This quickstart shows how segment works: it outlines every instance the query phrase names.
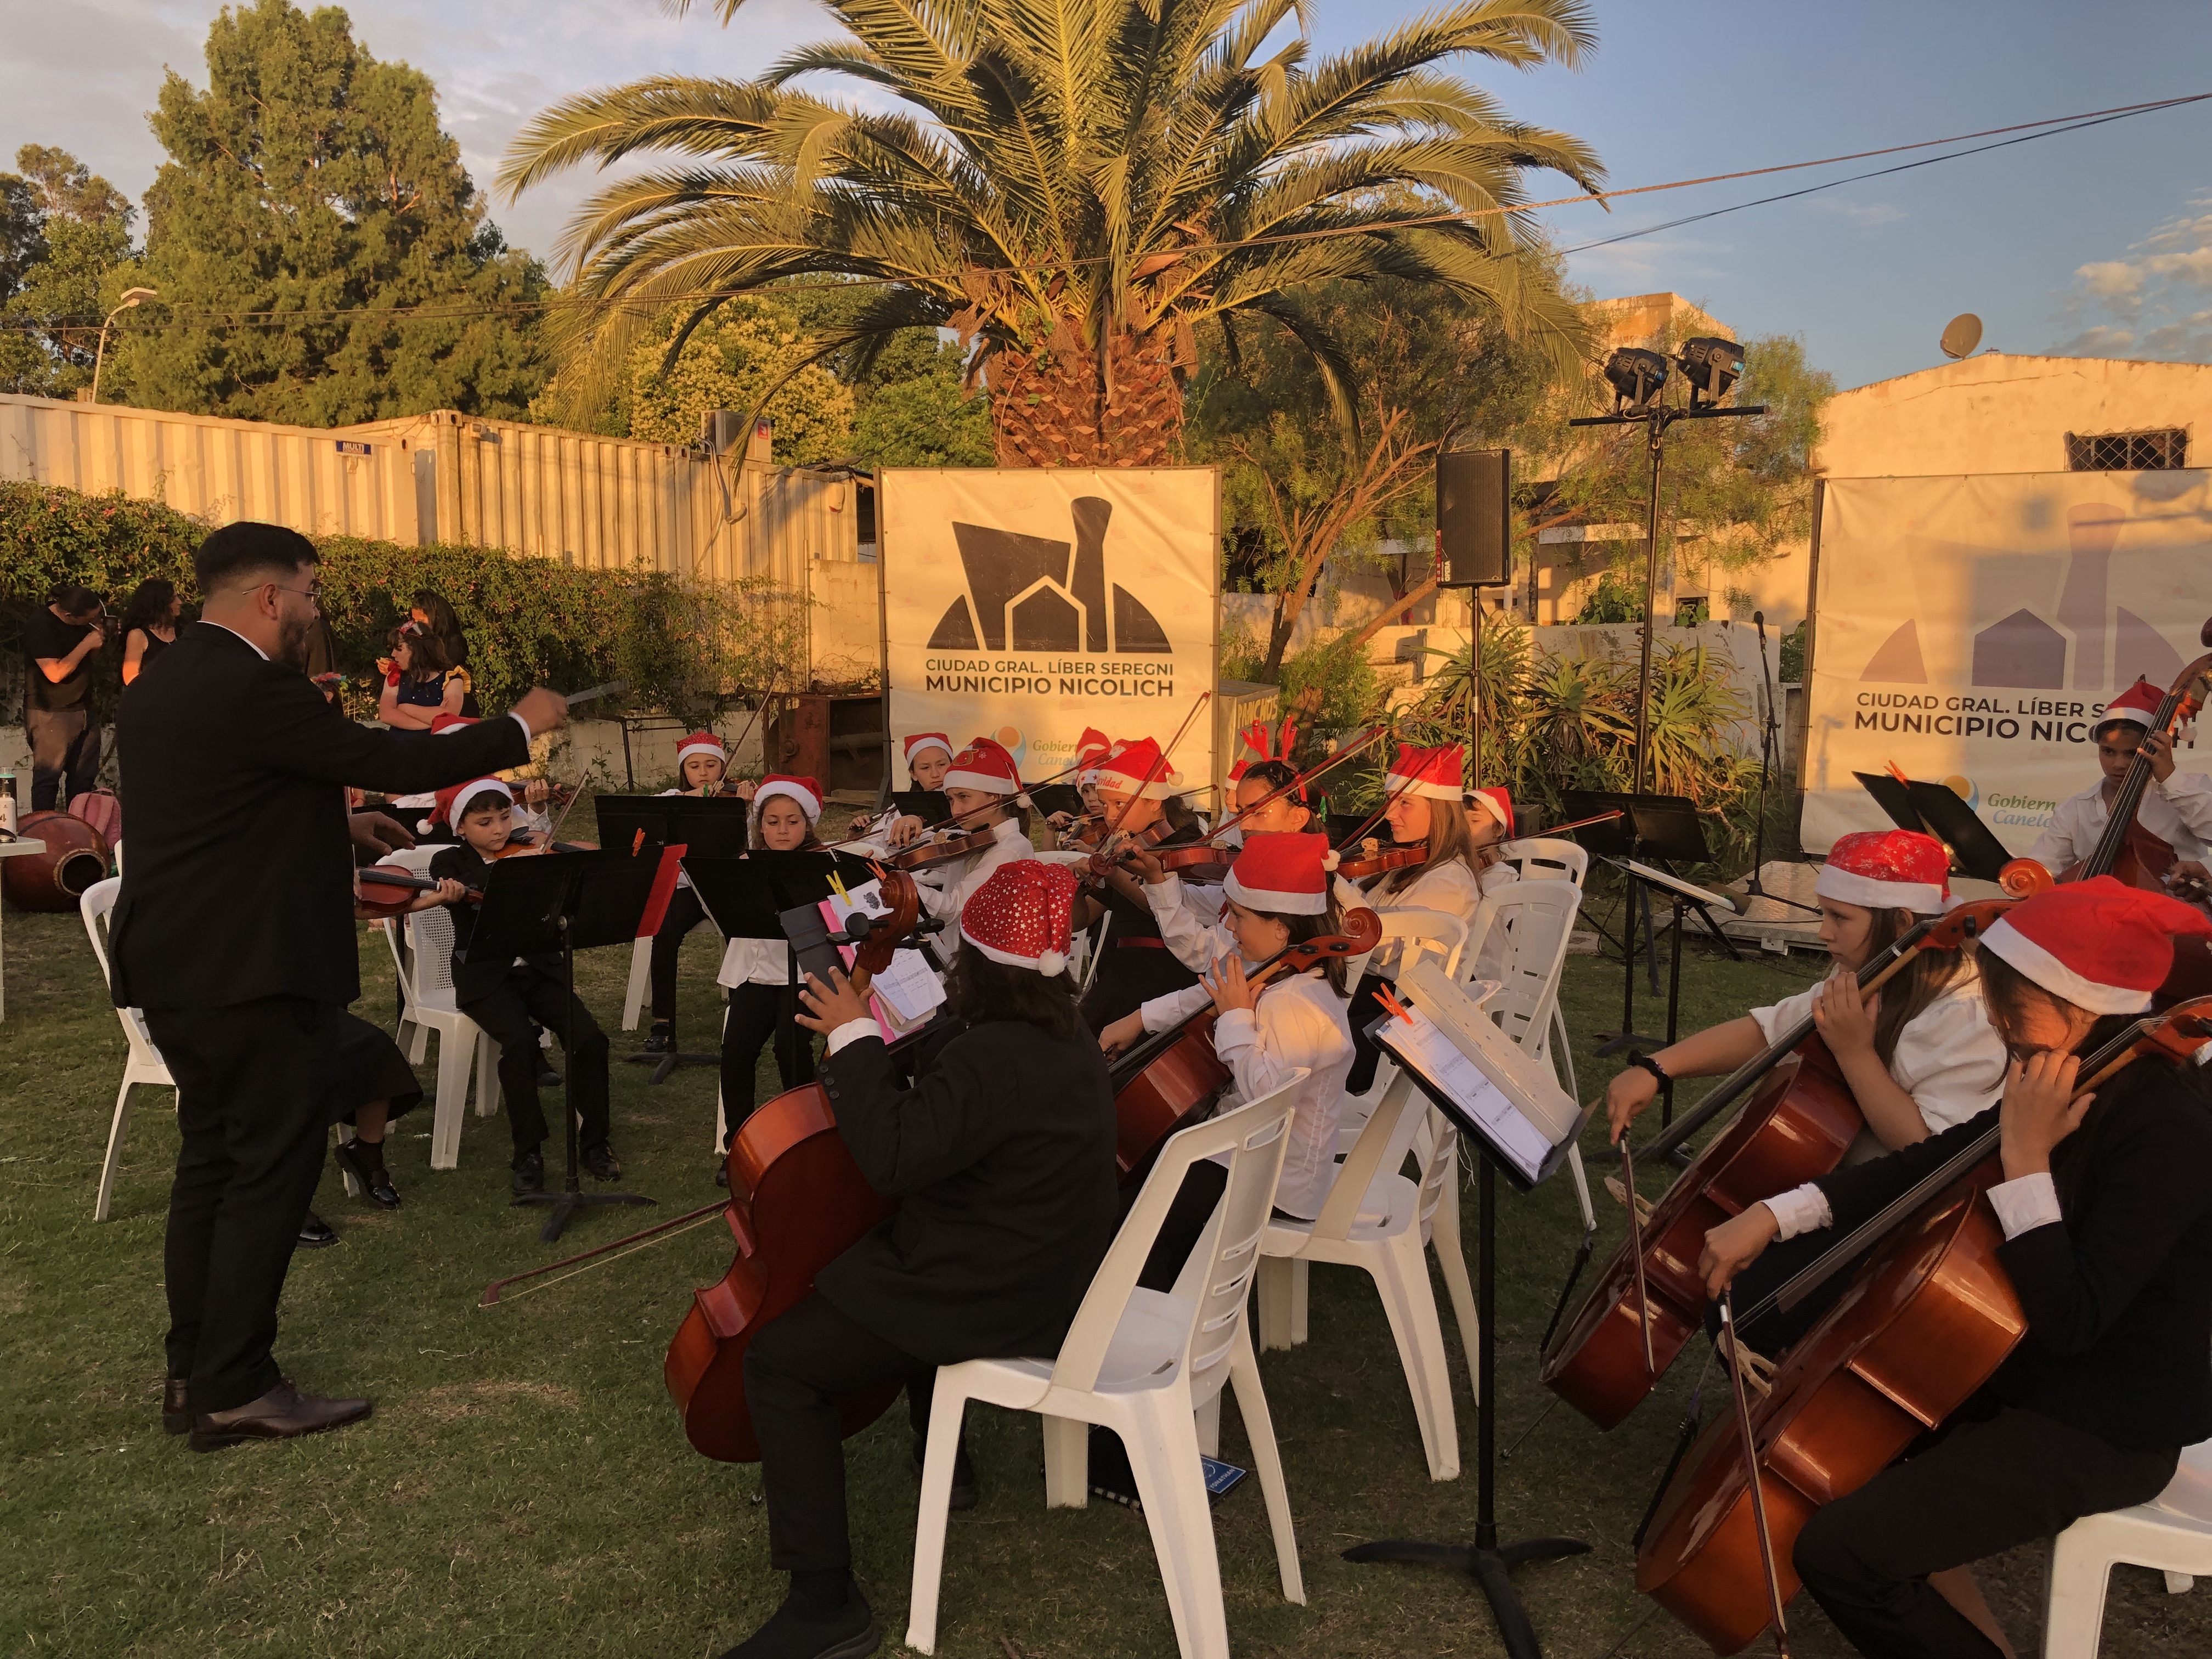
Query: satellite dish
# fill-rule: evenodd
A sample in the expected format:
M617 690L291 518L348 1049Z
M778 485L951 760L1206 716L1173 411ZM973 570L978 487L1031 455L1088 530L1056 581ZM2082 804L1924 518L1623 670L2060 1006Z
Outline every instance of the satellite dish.
M1945 327L1939 341L1940 348L1947 356L1954 360L1964 359L1975 350L1982 339L1983 325L1979 317L1970 312L1954 318Z

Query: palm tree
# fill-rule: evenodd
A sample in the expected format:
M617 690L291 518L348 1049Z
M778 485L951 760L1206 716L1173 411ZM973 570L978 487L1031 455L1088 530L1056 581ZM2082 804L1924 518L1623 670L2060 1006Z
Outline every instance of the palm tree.
M752 82L666 76L580 95L540 112L518 137L500 176L510 197L566 167L659 152L679 160L612 184L584 204L562 240L579 301L565 340L586 393L671 308L684 317L670 351L726 296L796 282L867 284L848 320L806 343L806 361L842 354L860 368L896 330L946 325L976 345L971 362L991 386L999 459L1006 465L1151 465L1170 459L1201 325L1234 360L1239 329L1267 319L1311 351L1341 420L1356 425L1345 356L1297 304L1306 284L1395 276L1492 309L1516 336L1539 340L1565 373L1581 356L1586 335L1557 289L1520 205L1527 172L1550 168L1592 190L1601 173L1589 148L1571 137L1511 121L1491 96L1438 67L1463 54L1514 66L1578 63L1595 40L1583 0L1461 0L1350 51L1310 62L1302 32L1261 59L1267 41L1304 0L826 0L848 37L798 49ZM860 94L839 99L793 84L826 74ZM726 24L743 0L717 0Z

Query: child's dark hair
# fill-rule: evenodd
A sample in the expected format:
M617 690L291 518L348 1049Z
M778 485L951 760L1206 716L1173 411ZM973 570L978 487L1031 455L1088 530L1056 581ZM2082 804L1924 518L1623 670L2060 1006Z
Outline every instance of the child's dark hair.
M1016 1020L1031 1024L1060 1042L1072 1041L1085 1030L1072 977L1066 973L1048 977L1030 969L995 962L973 945L963 944L945 978L948 1008L954 1017L971 1027L998 1021Z
M495 791L483 790L471 797L460 809L459 818L465 818L479 812L511 808L513 804L508 796Z
M2011 1031L2026 1006L2034 999L2062 1008L2075 1006L2037 983L1996 951L1977 948L1975 955L1984 988L1985 1005L1999 1036L2012 1047ZM2073 1052L2086 1057L2112 1041L2138 1017L2130 1015L2100 1016ZM2182 1069L2191 1072L2200 1070L2193 1066Z
M1258 781L1265 785L1269 793L1295 783L1299 775L1296 769L1285 761L1271 759L1255 762L1249 765L1241 781ZM1302 787L1288 798L1302 805L1305 805L1304 790Z
M1345 930L1344 918L1335 892L1330 891L1326 912L1307 915L1268 912L1243 905L1251 914L1285 925L1289 932L1289 945L1295 945L1324 935L1342 933ZM1349 958L1339 956L1327 958L1321 964L1325 978L1340 997L1350 998Z
M403 641L410 647L410 659L408 678L419 683L442 679L455 665L443 639L430 629L411 622L402 624L394 633L394 647Z

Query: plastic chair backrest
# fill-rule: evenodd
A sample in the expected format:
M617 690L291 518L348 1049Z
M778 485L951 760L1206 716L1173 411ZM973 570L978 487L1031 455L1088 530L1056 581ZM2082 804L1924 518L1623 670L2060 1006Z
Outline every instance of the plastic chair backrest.
M1472 931L1472 945L1462 958L1462 983L1479 978L1496 980L1501 988L1483 1007L1514 1042L1534 1053L1543 1047L1567 947L1583 892L1570 881L1523 881L1508 884L1484 898Z
M1504 850L1504 860L1517 868L1524 879L1569 879L1579 887L1585 884L1589 860L1589 851L1576 842L1559 837L1531 836L1506 842Z
M398 865L416 874L426 874L431 862L444 848L437 845L419 845L414 848L400 849L389 854L379 861Z
M1310 1226L1311 1236L1318 1239L1343 1240L1356 1223L1367 1194L1378 1174L1396 1172L1404 1161L1426 1110L1427 1100L1407 1074L1395 1068L1385 1091L1340 1166L1321 1213Z
M1449 1176L1457 1164L1453 1156L1458 1138L1458 1131L1443 1114L1431 1108L1425 1118L1429 1133L1422 1167L1417 1212L1420 1222L1426 1226L1440 1204L1453 1196L1449 1190Z
M1434 950L1447 973L1455 973L1462 957L1468 933L1467 924L1448 913L1416 908L1381 910L1383 941L1403 940L1395 966L1401 973L1424 951Z
M1086 1293L1054 1365L1054 1385L1080 1392L1091 1392L1155 1240L1188 1171L1194 1164L1226 1154L1228 1160L1227 1186L1179 1282L1197 1285L1181 1358L1193 1378L1226 1361L1235 1339L1287 1146L1287 1127L1296 1091L1309 1073L1300 1067L1276 1089L1236 1109L1179 1132L1168 1139Z
M413 952L417 976L415 989L417 996L453 989L452 957L453 934L452 921L442 905L411 914L405 920L412 933Z
M112 908L120 893L121 877L108 877L88 888L80 899L80 914L102 972L104 984L112 985L107 948L107 931L111 924ZM117 1009L135 1059L154 1064L162 1063L140 1011L135 1008Z

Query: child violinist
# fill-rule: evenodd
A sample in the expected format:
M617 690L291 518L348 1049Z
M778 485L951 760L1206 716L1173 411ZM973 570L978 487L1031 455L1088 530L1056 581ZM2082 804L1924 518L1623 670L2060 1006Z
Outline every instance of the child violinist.
M621 1167L609 1142L608 1042L583 1003L567 990L561 958L552 952L508 961L471 959L468 953L478 911L471 902L447 905L453 929L453 979L457 1006L500 1045L499 1073L513 1143L510 1188L518 1199L545 1190L542 1146L550 1130L539 1099L540 1052L537 1028L542 1026L570 1048L567 1102L580 1121L580 1163L599 1180L617 1180ZM514 791L497 778L485 777L439 793L440 812L460 837L459 844L441 849L430 862L430 875L480 890L489 878L494 862L507 854L514 826Z
M2138 1059L2077 1099L2083 1060L2146 1010L2173 968L2175 939L2212 935L2204 916L2178 902L2104 878L2055 887L2019 903L1982 937L1980 989L1988 1019L2009 1054L1999 1103L1929 1138L1753 1205L1708 1233L1698 1271L1716 1298L1776 1240L1841 1238L1994 1128L2003 1179L1985 1194L2005 1238L1996 1256L2027 1318L2026 1333L1982 1389L1900 1461L1816 1512L1796 1536L1793 1562L1812 1596L1859 1652L1887 1659L1995 1659L2008 1648L1964 1565L2065 1528L2080 1517L2153 1500L2172 1478L2181 1449L2212 1436L2212 1129L2197 1067L2156 1055Z
M1046 823L1061 837L1060 845L1066 846L1085 830L1099 822L1097 788L1099 764L1113 747L1112 741L1096 727L1086 727L1079 738L1074 749L1073 781L1082 808L1080 814L1056 811L1048 816Z
M1012 753L989 738L976 738L956 756L943 779L950 819L945 834L988 836L987 842L976 850L914 874L919 896L927 913L946 922L956 922L968 898L1000 867L1036 858L1029 834L1029 806ZM948 962L958 948L957 930L949 927L937 937L934 947Z
M1195 975L1177 960L1163 939L1152 904L1133 875L1118 867L1110 869L1075 902L1074 924L1080 930L1107 918L1099 962L1083 1003L1084 1016L1095 1032L1136 1011L1145 1001L1194 985ZM1148 737L1121 742L1100 763L1097 786L1103 817L1100 825L1121 842L1146 840L1155 849L1188 844L1200 838L1197 825L1171 830L1166 823L1168 802L1180 785L1156 741Z
M908 776L908 788L894 793L890 803L868 829L868 834L888 847L905 846L927 830L943 823L951 814L945 792L945 780L956 755L945 733L926 732L912 734L902 739L902 754Z
M651 950L650 973L653 1023L641 1052L649 1055L668 1054L677 1048L674 1029L677 980L682 942L691 932L708 920L687 875L681 874ZM703 799L726 795L750 800L756 787L748 781L726 782L727 755L720 739L710 732L700 731L686 735L678 744L678 784L659 793L664 796L686 795Z
M732 937L727 940L717 979L729 993L720 1048L720 1085L726 1152L730 1137L756 1109L756 1075L761 1053L772 1041L781 1088L787 1090L815 1079L811 1042L796 1022L799 1008L788 944L782 939ZM822 787L811 777L772 774L763 780L752 797L749 844L755 849L782 853L819 848L816 829L823 807ZM726 1160L717 1159L716 1183L726 1183Z
M1456 745L1425 749L1404 745L1385 779L1388 820L1396 846L1422 848L1419 861L1373 876L1364 885L1376 910L1417 909L1438 912L1471 925L1486 888L1512 879L1515 872L1498 860L1510 829L1510 806L1501 806L1491 791L1475 791L1486 812L1500 821L1484 846L1478 848L1463 799L1464 750ZM1377 995L1384 983L1396 979L1403 955L1400 942L1386 939L1373 953L1352 998L1352 1026L1358 1054L1346 1085L1352 1093L1364 1093L1372 1083L1379 1054L1364 1029L1388 1011Z

